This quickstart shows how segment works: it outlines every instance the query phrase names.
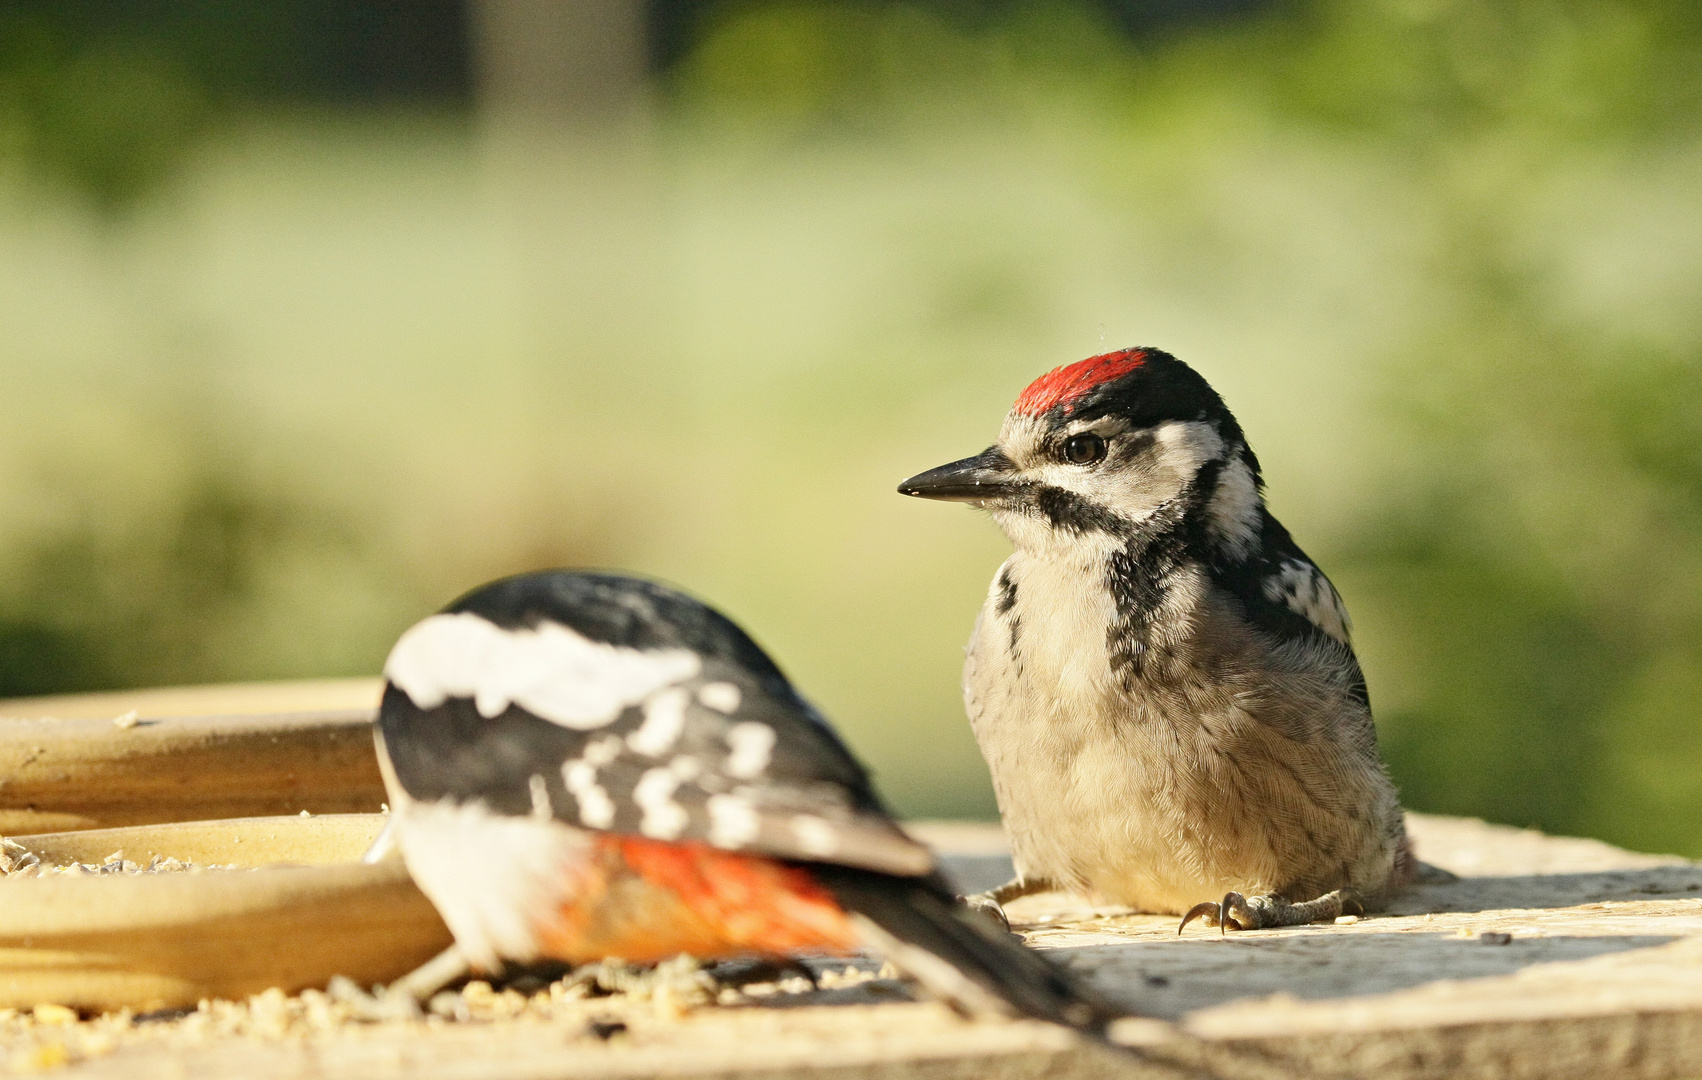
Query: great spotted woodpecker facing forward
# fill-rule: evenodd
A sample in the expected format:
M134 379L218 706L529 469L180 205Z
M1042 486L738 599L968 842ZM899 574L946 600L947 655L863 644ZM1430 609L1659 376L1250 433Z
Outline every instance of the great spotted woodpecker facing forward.
M1112 1016L1065 972L954 901L929 850L900 831L875 794L866 773L827 724L743 631L712 609L667 588L625 577L546 571L482 587L405 632L389 656L377 738L398 843L409 872L445 919L465 960L479 970L544 959L578 963L613 957L643 963L687 952L701 959L873 948L929 990L970 1012L1025 1014L1099 1034Z
M1347 613L1331 583L1265 507L1259 463L1221 397L1190 367L1160 350L1137 348L1097 356L1044 374L1019 396L992 448L913 477L898 487L907 496L969 502L989 511L1017 549L997 573L973 633L963 677L968 719L989 765L1019 878L980 899L989 906L1044 888L1075 889L1148 911L1180 913L1228 928L1259 928L1332 918L1384 893L1414 871L1397 796L1378 754L1365 683L1351 645Z

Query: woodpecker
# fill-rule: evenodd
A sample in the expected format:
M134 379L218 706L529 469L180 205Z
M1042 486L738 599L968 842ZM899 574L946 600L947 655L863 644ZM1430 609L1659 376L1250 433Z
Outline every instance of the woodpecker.
M376 736L400 856L453 934L462 970L500 971L505 962L658 961L684 952L705 959L875 949L923 987L970 1014L1031 1015L1100 1036L1115 1014L1065 971L957 903L930 850L904 833L881 804L866 772L830 727L748 635L720 613L670 588L622 576L551 570L484 585L406 631L390 653ZM426 966L441 986L455 971L440 958Z
M1359 911L1416 873L1395 789L1379 757L1366 685L1350 641L1350 619L1334 586L1265 507L1260 466L1233 415L1204 378L1177 358L1155 348L1133 348L1092 357L1045 373L1022 392L988 450L904 480L902 495L970 503L989 512L1016 549L995 575L972 635L962 680L968 718L987 763L1013 850L1017 879L973 900L992 911L1016 896L1052 889L1074 891L1149 912L1179 914L1227 930L1301 924Z

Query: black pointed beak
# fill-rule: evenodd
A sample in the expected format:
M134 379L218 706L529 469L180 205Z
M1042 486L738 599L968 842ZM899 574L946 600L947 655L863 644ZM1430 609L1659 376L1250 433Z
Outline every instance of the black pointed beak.
M905 480L898 487L899 493L915 497L947 501L982 502L997 499L1010 494L1014 486L1016 471L1011 461L995 446L980 454L932 469Z

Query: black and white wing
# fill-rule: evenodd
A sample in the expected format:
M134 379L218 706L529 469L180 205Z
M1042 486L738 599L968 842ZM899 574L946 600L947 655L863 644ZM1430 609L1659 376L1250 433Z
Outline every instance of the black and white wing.
M912 876L934 870L932 853L899 831L874 794L867 775L819 715L800 698L765 654L733 623L692 599L650 583L615 576L552 572L511 578L485 587L406 631L390 655L378 730L394 776L410 799L423 802L481 803L494 813L554 819L580 827Z
M1212 565L1211 572L1219 584L1237 598L1247 616L1254 624L1282 639L1317 635L1351 650L1351 621L1339 594L1324 572L1296 545L1287 531L1268 511L1261 511L1260 541L1250 557L1224 565Z

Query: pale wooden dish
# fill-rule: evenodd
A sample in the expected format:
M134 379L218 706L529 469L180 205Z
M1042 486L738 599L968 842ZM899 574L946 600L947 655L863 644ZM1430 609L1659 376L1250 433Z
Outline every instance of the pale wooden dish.
M12 837L47 863L99 863L115 851L142 865L155 855L201 864L236 864L260 869L0 879L0 1008L29 1008L46 1001L85 1010L148 1010L194 1005L203 998L240 998L275 987L288 991L324 986L333 975L346 975L362 985L392 981L450 944L448 931L397 859L366 866L357 861L383 825L383 815L372 814L214 821Z
M385 798L369 731L382 684L375 678L191 687L0 700L0 835L117 827L175 821L247 817L308 811L315 813L377 812Z

